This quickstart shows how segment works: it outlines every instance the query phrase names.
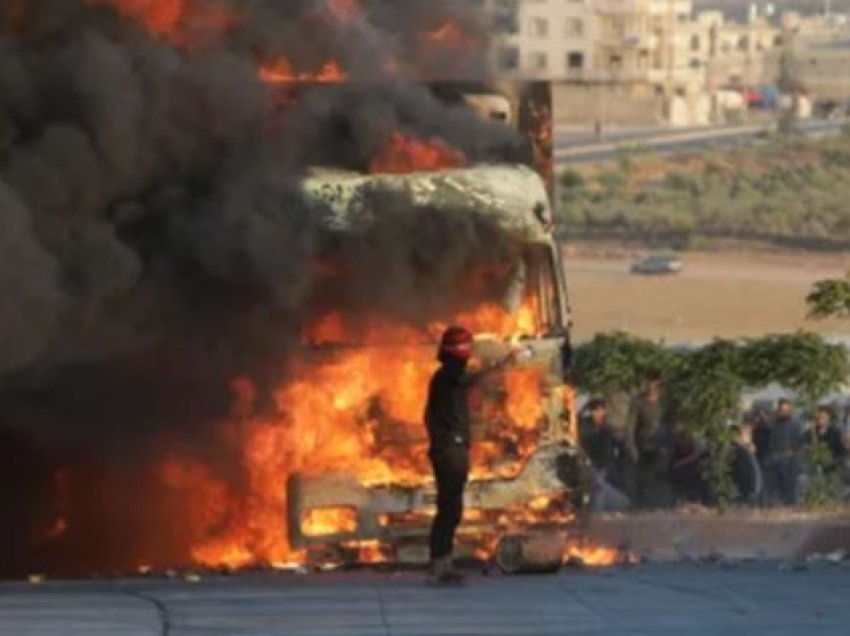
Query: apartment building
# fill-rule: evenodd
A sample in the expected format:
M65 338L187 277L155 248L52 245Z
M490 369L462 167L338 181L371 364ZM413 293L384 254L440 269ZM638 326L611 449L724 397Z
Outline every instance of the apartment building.
M594 39L591 0L485 0L489 12L492 17L494 35L494 63L502 73L538 79L581 79L588 69Z
M692 125L720 119L743 105L733 106L736 88L776 83L778 60L790 49L795 49L804 82L818 92L839 98L850 84L847 74L842 72L850 58L845 48L821 46L831 41L845 41L850 35L850 21L840 16L802 16L789 12L777 16L773 4L752 5L744 22L728 21L719 10L694 13L692 0L468 0L488 13L492 22L493 39L492 52L494 67L507 76L552 80L560 104L559 116L563 121L593 125L610 123L641 125L657 123Z
M503 73L557 80L640 81L669 77L671 69L687 68L687 60L680 53L678 38L682 29L691 20L692 0L485 0L486 7L492 17L494 34L494 62Z
M553 80L557 92L570 107L563 117L577 121L586 121L590 118L639 124L663 121L673 118L689 123L707 116L677 108L673 104L700 90L705 83L705 68L689 66L689 40L683 29L690 19L693 0L482 0L494 24L493 61L501 73L520 77Z
M784 43L783 28L752 11L748 20L742 23L726 21L720 11L706 11L698 14L689 26L691 65L701 65L706 67L707 90L711 91L730 86L749 86L773 82L766 78L766 61L770 51L782 49Z

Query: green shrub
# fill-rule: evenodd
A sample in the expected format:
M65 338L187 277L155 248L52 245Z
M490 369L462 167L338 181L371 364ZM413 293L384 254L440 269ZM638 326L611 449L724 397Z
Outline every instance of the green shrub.
M626 180L625 175L620 172L612 171L606 171L597 176L597 182L609 193L616 191L622 190Z
M560 182L565 189L570 190L582 189L586 183L583 175L575 169L568 168L562 172Z
M636 393L648 369L660 369L664 374L664 395L673 422L684 425L706 441L711 449L710 460L704 468L721 505L731 500L735 493L730 476L732 436L728 423L737 415L743 386L761 387L776 382L796 392L806 404L811 405L846 381L850 373L847 351L843 347L826 343L820 336L805 333L769 336L761 339L741 341L718 340L705 347L692 350L671 350L658 343L621 333L598 334L592 341L576 347L574 369L578 387L585 393L602 396ZM811 497L821 499L824 489L819 486Z

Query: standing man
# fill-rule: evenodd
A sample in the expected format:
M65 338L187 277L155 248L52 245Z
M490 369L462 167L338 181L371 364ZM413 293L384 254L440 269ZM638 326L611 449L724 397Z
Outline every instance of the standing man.
M437 358L441 364L430 381L425 416L429 439L429 456L436 480L437 496L437 513L433 521L430 536L431 580L439 584L453 584L463 582L463 577L453 568L452 557L455 531L461 521L463 513L463 496L469 470L470 424L468 401L469 390L489 374L512 363L517 358L513 352L500 363L474 373L467 373L467 366L473 351L473 334L465 328L455 326L446 330L441 339Z
M792 506L798 504L799 460L800 449L803 436L802 424L794 415L793 403L787 398L783 398L778 401L776 415L770 426L770 439L767 463L768 473L768 484L771 503Z
M627 508L629 504L628 498L620 491L624 488L623 461L623 450L621 441L617 439L608 419L607 403L601 399L591 399L585 408L586 414L580 419L580 439L581 445L592 465L594 478L593 499L594 509L601 512L618 511Z
M629 494L632 501L638 508L660 508L669 504L669 489L666 478L666 466L667 444L662 431L662 375L660 371L652 370L645 375L645 386L643 392L632 400L626 420L625 431L625 446L630 469Z

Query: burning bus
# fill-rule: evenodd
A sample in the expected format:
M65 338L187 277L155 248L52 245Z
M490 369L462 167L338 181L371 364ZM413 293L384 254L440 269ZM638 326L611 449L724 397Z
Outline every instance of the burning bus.
M504 569L560 566L564 544L560 534L588 503L589 489L586 461L575 445L574 396L570 381L570 316L560 250L553 235L547 119L546 86L530 85L452 93L484 117L515 126L529 139L523 163L492 163L461 167L440 147L430 149L444 166L438 170L408 169L404 147L398 147L396 161L384 157L378 163L396 174L314 171L302 181L303 193L314 213L322 216L329 233L345 237L365 231L380 218L382 202L388 201L414 211L424 228L435 214L475 218L494 225L512 245L509 254L489 276L485 304L472 312L451 317L476 330L475 356L483 365L501 358L519 342L530 352L522 364L489 378L472 399L472 473L465 497L465 516L458 535L462 554L496 555ZM426 438L421 416L427 379L434 367L434 338L445 325L437 321L415 336L384 328L355 336L332 313L312 328L305 338L315 356L361 358L363 365L350 373L381 376L388 384L359 391L361 404L341 393L327 396L362 428L364 457L317 471L310 465L289 475L286 488L287 540L293 549L304 551L309 562L318 565L377 558L398 561L421 561L435 505L435 489L425 457ZM375 354L395 369L387 376L373 368Z
M524 537L563 526L580 512L587 497L586 465L571 440L575 432L569 372L569 310L559 252L552 236L551 106L546 85L487 83L487 32L477 13L449 0L264 2L73 0L62 2L11 2L0 8L0 128L9 132L0 142L0 233L13 249L0 249L7 281L0 348L1 505L12 512L1 529L0 576L33 572L69 575L187 567L225 568L413 558L430 522L433 492L421 416L437 337L447 323L464 323L477 333L477 358L485 362L520 342L533 353L523 365L492 377L474 397L473 475L463 533L471 552L517 556Z

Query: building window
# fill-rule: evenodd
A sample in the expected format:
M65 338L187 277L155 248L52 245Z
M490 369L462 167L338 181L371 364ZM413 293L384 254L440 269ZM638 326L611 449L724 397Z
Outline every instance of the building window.
M623 59L621 55L615 54L609 56L609 70L621 70L623 63Z
M548 37L548 19L538 17L536 18L532 18L530 22L530 34L534 37Z
M700 59L696 58L691 58L689 62L689 64L690 68L694 69L698 69L702 67L702 63Z
M690 49L693 51L699 51L701 48L701 41L699 35L695 34L691 36L690 43Z
M519 32L519 24L518 15L519 7L518 0L497 0L493 14L493 27L495 32L506 34L515 34Z
M567 55L567 69L572 70L582 69L584 66L584 52L568 52Z
M529 54L529 66L532 71L543 71L547 69L548 65L548 57L546 53L542 52L533 52Z
M565 23L565 36L569 37L582 36L584 32L584 25L583 21L579 18L568 18Z
M517 70L519 65L519 51L517 47L503 47L497 50L497 63L499 67L504 70Z

